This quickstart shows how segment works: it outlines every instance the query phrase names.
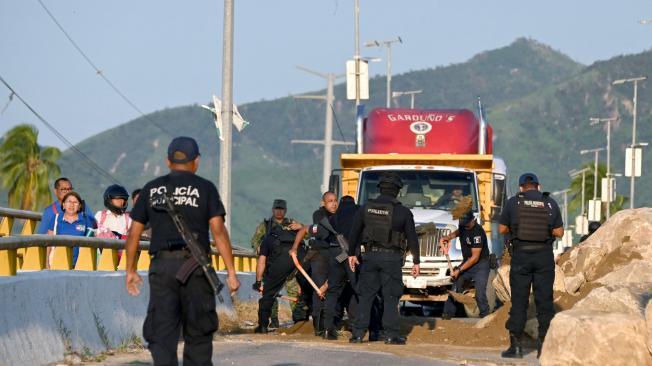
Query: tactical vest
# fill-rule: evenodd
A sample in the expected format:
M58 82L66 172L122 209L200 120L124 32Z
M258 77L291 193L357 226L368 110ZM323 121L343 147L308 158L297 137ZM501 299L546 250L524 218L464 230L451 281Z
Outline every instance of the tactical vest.
M269 236L269 240L272 240L272 256L276 257L276 256L280 255L288 250L290 246L292 246L296 236L296 232L291 230L285 230L280 224L276 223L271 223L268 227L269 232L266 234Z
M550 224L550 217L551 207L549 202L547 193L543 193L541 199L534 199L526 198L522 192L517 195L517 209L516 218L517 226L515 232L515 238L522 241L535 242L549 242L552 238Z
M385 203L381 203L370 199L364 207L364 221L365 225L363 233L363 242L371 246L381 246L385 248L402 248L401 242L402 240L402 233L392 230L392 223L394 208L398 201Z

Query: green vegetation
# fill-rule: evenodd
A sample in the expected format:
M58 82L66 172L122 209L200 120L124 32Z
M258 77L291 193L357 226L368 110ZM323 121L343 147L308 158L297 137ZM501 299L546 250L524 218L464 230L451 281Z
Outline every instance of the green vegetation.
M507 47L481 53L464 63L404 73L393 77L393 90L424 89L416 100L416 108L468 108L475 111L476 97L481 96L488 111L488 118L495 132L495 154L504 158L510 171L512 189L517 176L525 171L536 171L546 189L551 191L566 188L570 183L567 172L591 160L579 154L579 150L605 145L604 131L598 126L589 126L589 117L621 116L612 131L612 171L623 172L624 147L631 139L631 86L611 86L609 82L618 78L636 76L652 70L652 52L618 57L586 67L549 47L528 39L519 39ZM240 113L253 123L241 133L234 133L233 162L233 222L232 235L235 243L246 248L257 222L271 213L271 203L274 198L288 199L288 215L307 222L320 197L322 147L290 144L291 139L319 139L323 138L324 103L286 97L270 101L261 101L240 106ZM198 140L202 155L201 175L217 182L219 145L211 114L195 105L157 111L87 139L77 146L131 190L166 171L164 160L167 145L172 138L155 125L177 134L191 136ZM101 208L101 193L111 183L95 172L69 150L61 158L62 173L71 178L75 186L96 211ZM354 106L345 99L345 84L338 84L335 89L336 101L334 107L337 124L334 129L334 138L354 141ZM652 101L649 86L644 83L639 86L639 112L638 133L640 141L652 141ZM385 104L385 77L375 77L370 84L372 99L367 102L367 111ZM651 171L638 180L637 206L651 205L652 191L646 189L652 182ZM627 195L625 180L618 180L619 193ZM649 164L652 149L646 149L644 161ZM335 157L348 149L339 147L334 150ZM399 100L405 107L409 99Z
M57 162L61 155L59 149L52 147L41 147L38 143L38 130L33 125L21 124L8 131L0 140L0 171L2 188L7 191L7 199L9 207L27 210L37 210L51 202L50 187L49 182L56 178L61 172Z

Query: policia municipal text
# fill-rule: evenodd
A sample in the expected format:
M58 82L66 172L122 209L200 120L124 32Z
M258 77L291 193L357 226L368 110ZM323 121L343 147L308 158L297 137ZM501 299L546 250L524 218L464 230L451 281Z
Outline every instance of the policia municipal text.
M153 198L163 193L172 196L176 208L184 217L193 234L206 252L210 250L209 229L227 269L227 285L232 294L241 286L236 276L229 236L224 224L225 211L214 183L195 175L200 161L198 146L194 139L187 137L177 137L169 144L167 162L170 172L147 183L131 214L133 221L126 244L127 267L126 286L128 293L137 297L142 280L136 271L138 242L146 224L150 224L152 230L149 253L152 257L148 275L150 290L150 295L146 318L143 327L143 335L148 344L155 365L177 365L177 346L181 329L185 343L183 357L183 365L212 365L212 337L218 326L215 298L215 294L201 268L196 268L191 274L184 270L193 258L167 212L152 208Z

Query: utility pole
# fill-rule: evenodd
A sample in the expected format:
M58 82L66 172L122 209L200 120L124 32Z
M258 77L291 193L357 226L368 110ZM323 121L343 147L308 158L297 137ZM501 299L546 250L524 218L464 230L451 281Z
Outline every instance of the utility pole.
M630 187L630 209L635 208L635 188L636 166L636 155L637 149L641 149L641 145L637 145L636 140L637 107L637 90L638 82L646 80L648 76L643 76L634 78L614 80L611 85L618 85L628 83L634 83L633 108L632 142L630 147L631 155L631 160L625 164L631 164Z
M323 140L292 140L292 144L318 144L324 146L323 168L323 172L321 190L322 193L328 190L329 179L332 168L332 149L333 145L355 145L351 142L339 141L333 141L332 135L333 125L334 84L335 79L342 77L346 75L336 75L332 73L321 73L301 66L297 66L299 69L326 79L327 81L327 91L326 95L303 95L294 97L300 99L309 99L326 100L325 128Z
M232 214L231 209L231 182L232 138L233 105L232 90L233 66L233 31L234 9L234 0L224 0L223 55L222 84L222 91L223 107L221 112L223 124L222 131L223 140L220 145L220 163L219 186L221 193L221 199L225 209L228 214L225 217L225 225L229 230Z
M360 103L360 52L359 29L359 0L354 0L354 21L355 43L355 55L354 53L356 80L356 110Z
M367 47L385 47L387 52L386 69L386 108L391 108L391 95L392 97L391 88L391 84L392 74L391 69L392 47L392 43L403 43L400 36L392 40L379 41L375 40L367 42L365 45Z
M562 195L563 197L563 205L564 209L562 213L562 217L565 227L569 227L568 216L568 201L567 199L570 189L567 189L563 190L550 193L553 195Z
M591 125L595 125L601 123L601 122L606 123L607 130L606 134L607 140L606 144L607 154L606 162L607 167L606 178L607 193L606 212L606 219L608 220L610 217L610 203L612 202L613 190L613 178L611 172L610 156L611 148L611 123L617 120L617 118L590 118Z

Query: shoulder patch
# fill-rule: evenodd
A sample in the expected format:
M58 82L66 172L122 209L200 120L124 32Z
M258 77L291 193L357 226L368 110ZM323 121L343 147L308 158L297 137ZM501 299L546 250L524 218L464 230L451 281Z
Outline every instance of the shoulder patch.
M475 244L479 244L483 241L482 240L481 236L475 236L473 240Z

